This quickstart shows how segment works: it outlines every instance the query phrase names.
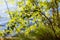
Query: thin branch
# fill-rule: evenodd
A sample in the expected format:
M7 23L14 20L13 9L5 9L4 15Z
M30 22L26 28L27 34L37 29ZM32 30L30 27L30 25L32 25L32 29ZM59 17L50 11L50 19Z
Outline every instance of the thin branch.
M52 13L54 18L55 14L56 10L57 11L57 17L59 16L58 12L58 6L56 0L52 0L52 10L53 8ZM54 28L55 22L54 20L56 19L53 18L53 23L54 23L52 27L52 29L55 35L56 39L58 39L58 38L55 32L56 32ZM56 5L57 7L53 7ZM56 8L57 10L54 9ZM57 19L58 19L59 18L57 18Z
M55 0L56 7L57 11L57 17L59 17L58 7L58 3L57 0Z
M41 14L45 16L45 17L50 23L51 25L52 23L52 22L44 13L40 11Z
M46 19L50 22L51 26L52 29L56 38L58 38L55 32L55 30L51 20L43 13L42 12L40 13L46 17L44 18L48 18Z
M8 5L6 0L4 0L5 3L10 16L10 19L11 17Z

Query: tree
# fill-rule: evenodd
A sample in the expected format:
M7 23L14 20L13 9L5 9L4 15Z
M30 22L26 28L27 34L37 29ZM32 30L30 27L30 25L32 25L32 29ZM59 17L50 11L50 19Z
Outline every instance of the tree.
M18 33L17 37L18 36L21 37L22 40L25 40L23 39L28 40L41 40L39 39L43 40L59 40L60 38L60 19L58 18L60 18L59 14L60 16L58 8L60 6L58 5L60 1L58 0L49 0L51 1L45 0L46 1L38 0L22 0L18 2L17 1L18 7L16 11L8 11L11 13L9 13L11 17L11 19L7 25L7 27L8 25L7 30L10 30L6 33L11 34L15 28L16 33ZM52 12L53 13L49 13L50 9ZM51 16L51 14L52 14L52 15ZM19 35L20 34L22 35ZM44 38L45 39L43 39L43 38Z

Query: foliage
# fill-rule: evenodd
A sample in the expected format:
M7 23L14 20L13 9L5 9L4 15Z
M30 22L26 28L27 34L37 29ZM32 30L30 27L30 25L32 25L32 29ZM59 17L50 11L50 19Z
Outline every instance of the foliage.
M45 0L46 1L38 0L28 0L24 1L26 0L22 0L17 2L18 6L16 11L8 11L11 13L9 15L11 16L11 20L8 22L7 26L7 30L5 31L9 31L5 33L11 34L15 31L17 35L15 35L19 37L17 38L20 38L20 40L59 40L60 38L60 18L59 14L60 16L58 8L60 6L58 5L60 1L58 0L53 0L49 1ZM53 13L49 13L50 9L52 12ZM52 15L51 16L51 14L52 14Z

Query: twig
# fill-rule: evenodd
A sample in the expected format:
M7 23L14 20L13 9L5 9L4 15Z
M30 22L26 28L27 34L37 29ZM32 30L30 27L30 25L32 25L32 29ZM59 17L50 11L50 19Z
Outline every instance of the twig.
M10 16L10 18L12 18L10 14L9 8L6 0L4 0L5 3Z

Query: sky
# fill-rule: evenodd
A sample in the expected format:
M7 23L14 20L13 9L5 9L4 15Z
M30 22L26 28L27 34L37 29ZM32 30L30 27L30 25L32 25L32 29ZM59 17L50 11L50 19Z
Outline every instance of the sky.
M0 30L3 30L6 29L6 24L8 22L10 18L9 18L9 15L6 13L7 7L5 2L5 0L0 0L0 16L2 17L0 18L0 25L2 25L2 27L0 27ZM14 10L16 8L16 0L13 0L13 1L12 0L6 0L9 8L9 10ZM12 2L11 2L12 1Z
M0 16L5 17L7 17L7 14L5 12L7 9L6 2L5 4L4 0L0 0ZM16 6L15 2L12 1L11 3L11 0L6 0L8 4L9 9L13 10L14 8L15 10ZM2 16L2 14L3 14L3 15Z

